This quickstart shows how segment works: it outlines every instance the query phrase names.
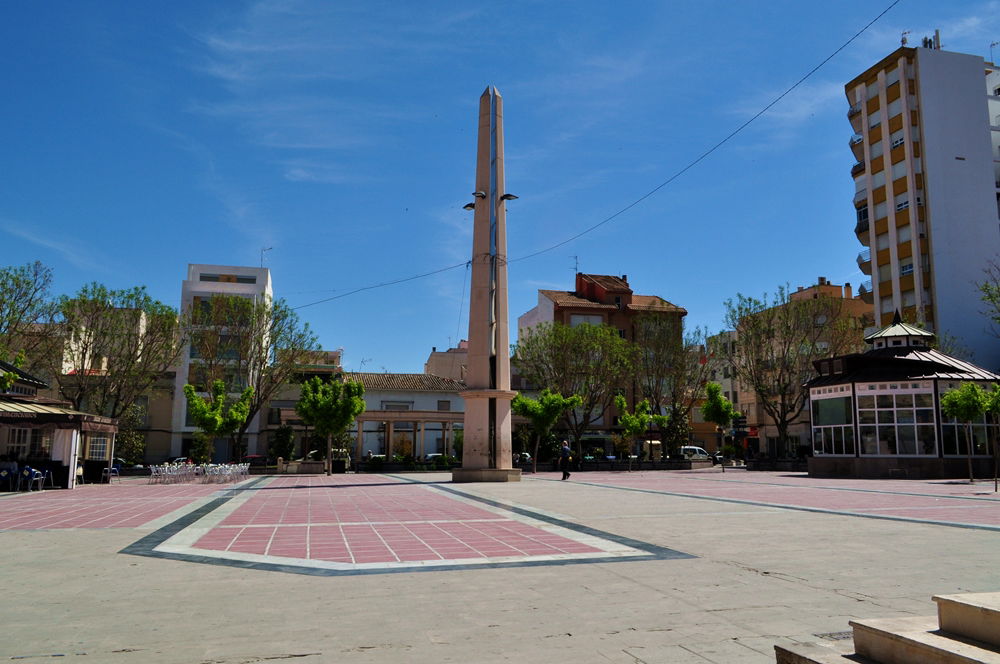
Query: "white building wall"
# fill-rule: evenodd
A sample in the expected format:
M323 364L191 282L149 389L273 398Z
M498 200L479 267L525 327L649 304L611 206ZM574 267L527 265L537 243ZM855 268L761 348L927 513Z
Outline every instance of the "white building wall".
M981 314L982 306L976 284L984 279L983 268L1000 253L1000 223L998 217L989 120L982 57L922 48L916 51L919 104L922 134L922 158L925 177L925 203L927 207L936 333L954 337L973 352L976 363L990 369L1000 368L1000 344L990 332L988 320Z
M540 292L538 294L538 304L534 308L523 314L518 319L518 336L524 330L531 328L540 323L545 322L552 322L554 319L554 302Z
M190 307L195 297L210 297L214 294L239 295L248 297L261 296L273 297L272 284L269 269L265 268L203 264L188 264L187 277L182 283L180 310L185 311ZM182 439L192 437L197 428L186 425L187 402L183 392L183 387L187 381L191 362L189 345L183 349L176 371L172 417L170 457L182 455ZM247 433L247 446L248 454L258 454L258 435L260 428L260 413L252 421ZM203 274L214 275L235 275L239 277L254 277L257 282L252 284L211 281L200 281Z

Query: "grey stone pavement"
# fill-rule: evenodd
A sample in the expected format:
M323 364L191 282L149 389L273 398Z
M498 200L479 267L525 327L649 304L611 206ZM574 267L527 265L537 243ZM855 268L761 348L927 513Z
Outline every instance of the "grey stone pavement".
M28 662L180 662L228 664L292 660L306 662L488 662L741 663L774 662L773 645L797 640L836 644L829 636L847 630L849 619L934 614L933 594L1000 590L1000 530L988 524L1000 514L1000 501L990 502L992 485L962 486L926 482L843 482L739 471L720 474L714 469L695 477L660 473L641 481L642 490L626 490L632 477L577 473L567 482L555 481L556 474L540 473L519 483L450 485L469 494L551 515L572 523L690 554L688 558L337 576L312 576L121 554L123 550L170 519L136 528L0 531L0 659ZM836 495L849 496L876 512L883 497L891 503L895 492L933 496L929 500L946 503L950 495L977 496L981 527L959 527L915 521L865 518L833 506L821 511L803 511L763 505L759 495L789 484L851 489ZM720 488L737 490L743 485L758 491L753 502L718 501ZM446 481L449 476L421 474L419 481ZM21 496L0 500L0 515L11 501L26 499Z

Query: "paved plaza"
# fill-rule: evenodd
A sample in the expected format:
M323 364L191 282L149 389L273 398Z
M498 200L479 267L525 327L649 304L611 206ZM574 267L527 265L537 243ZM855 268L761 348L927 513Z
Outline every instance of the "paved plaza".
M563 483L557 473L526 474L521 483L452 484L448 474L253 477L238 484L147 484L145 479L0 497L0 540L3 546L0 658L21 661L244 663L272 661L447 662L774 662L773 645L804 640L837 645L849 619L933 614L932 594L1000 590L1000 501L991 483L928 480L869 481L820 479L789 473L759 473L716 468L699 471L575 473Z

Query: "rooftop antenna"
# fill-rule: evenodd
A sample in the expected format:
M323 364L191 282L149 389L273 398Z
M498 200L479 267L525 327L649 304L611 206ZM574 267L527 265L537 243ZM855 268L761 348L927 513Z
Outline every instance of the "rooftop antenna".
M994 47L1000 45L1000 41L995 41L990 44L990 59L991 63L995 63L993 52Z
M579 271L579 256L575 255L570 257L574 259L574 274L578 273Z
M261 248L260 255L260 267L263 268L264 264L264 253L273 249L273 247L267 247L265 248Z
M907 35L909 35L911 31L907 30L901 33L901 44L902 46L906 46L908 42Z

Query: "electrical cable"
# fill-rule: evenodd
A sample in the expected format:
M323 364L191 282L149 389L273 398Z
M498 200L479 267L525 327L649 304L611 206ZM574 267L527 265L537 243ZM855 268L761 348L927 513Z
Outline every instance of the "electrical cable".
M747 127L798 87L865 32L902 0L894 0L888 6L862 28L787 89L733 131L668 178L641 196L619 210L571 237L545 248L526 255L507 260L509 264L538 256L563 246L595 230L622 215L677 179L739 134ZM465 265L469 265L471 260L417 275L365 286L328 298L295 307L296 310L327 302L365 291L415 280L452 270Z

